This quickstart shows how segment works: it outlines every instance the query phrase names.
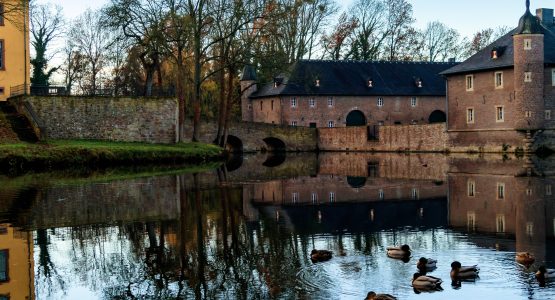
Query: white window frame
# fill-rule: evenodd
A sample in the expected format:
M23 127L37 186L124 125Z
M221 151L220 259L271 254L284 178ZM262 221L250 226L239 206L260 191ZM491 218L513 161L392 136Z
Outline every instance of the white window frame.
M298 125L297 121L291 121L291 126L296 127L297 127L297 123Z
M315 100L314 98L310 98L309 101L309 106L310 108L314 108L316 104L315 105Z
M475 197L476 193L476 184L474 180L468 180L467 185L467 196L470 197Z
M382 200L385 198L385 194L383 189L379 189L378 193L378 197L381 201Z
M496 122L504 122L504 115L505 117L504 110L504 106L495 106Z
M379 107L383 107L384 105L384 101L383 97L378 97L377 100L377 106Z
M500 214L496 216L496 232L499 233L504 233L505 231L505 216L504 214Z
M524 72L524 82L532 82L533 78L532 80L532 72Z
M335 192L329 192L329 202L332 203L336 201L335 194Z
M299 201L299 193L297 192L293 192L292 195L292 203L298 203Z
M296 108L297 106L297 100L294 96L292 99L291 97L290 103L292 108Z
M473 91L474 89L474 75L466 75L465 79L465 83L466 91Z
M544 115L546 120L550 120L551 118L551 110L545 110L545 114Z
M475 111L473 107L468 107L466 110L466 116L467 124L474 124L475 122Z
M334 101L333 97L328 97L327 103L328 101L328 107L333 107L334 105Z
M417 97L414 97L414 96L410 98L410 103L411 107L416 107L418 103L417 102Z
M549 184L545 186L545 195L547 196L551 196L552 194L552 185Z
M502 89L504 84L503 76L503 72L495 72L494 75L494 84L496 89Z
M505 183L502 183L498 182L496 186L496 199L498 200L502 200L506 199L506 194Z
M316 204L318 201L318 196L316 192L312 192L311 195L311 200L313 204Z
M524 50L531 50L532 48L532 40L530 39L524 39L523 44Z
M328 121L328 128L334 128L335 126L334 121Z
M531 118L532 116L532 111L525 111L525 117L527 118Z

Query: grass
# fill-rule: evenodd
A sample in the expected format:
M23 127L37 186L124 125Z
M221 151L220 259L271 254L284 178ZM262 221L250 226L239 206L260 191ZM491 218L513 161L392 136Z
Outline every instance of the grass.
M116 166L157 165L175 165L192 164L197 165L212 161L219 160L223 154L223 150L219 147L212 145L197 143L184 143L168 145L164 144L156 144L100 141L80 140L50 140L45 143L33 144L20 143L0 144L0 171L11 173L20 173L32 170L37 171L73 168L104 168Z

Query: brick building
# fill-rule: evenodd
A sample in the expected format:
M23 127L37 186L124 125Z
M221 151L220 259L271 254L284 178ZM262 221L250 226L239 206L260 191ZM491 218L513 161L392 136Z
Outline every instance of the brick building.
M485 151L495 151L521 148L525 148L530 140L525 139L527 131L532 138L536 133L555 128L555 90L555 32L553 9L538 8L536 17L529 12L530 1L526 0L526 13L521 17L518 27L513 30L462 63L441 73L447 78L448 112L448 124L449 142L452 147L465 147Z
M368 62L303 60L296 63L288 76L279 76L269 83L258 87L256 79L256 73L253 67L247 66L243 72L241 82L243 92L242 101L242 119L245 121L320 128L325 127L363 126L370 125L423 124L446 121L445 109L445 81L439 73L455 65L454 63L403 62Z

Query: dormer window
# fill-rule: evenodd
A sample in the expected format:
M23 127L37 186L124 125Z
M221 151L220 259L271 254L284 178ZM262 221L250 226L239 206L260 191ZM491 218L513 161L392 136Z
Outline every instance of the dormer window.
M320 87L320 80L318 79L315 80L315 85L316 87Z
M422 79L418 78L416 78L415 81L415 83L418 88L422 88L423 84Z
M279 77L275 78L274 79L274 86L273 84L274 88L275 88L279 87L283 82L283 78Z
M491 53L491 58L495 60L496 59L498 58L498 53L497 49L493 49Z
M367 87L372 88L373 86L373 80L372 79L368 79L367 82Z
M277 81L274 81L274 88L277 88L279 84L278 83Z

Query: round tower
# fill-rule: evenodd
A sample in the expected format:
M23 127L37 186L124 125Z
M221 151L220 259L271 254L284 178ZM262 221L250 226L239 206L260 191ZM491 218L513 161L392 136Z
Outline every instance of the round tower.
M256 76L256 71L252 65L246 65L243 70L241 80L240 78L241 94L241 105L242 119L243 121L252 122L253 120L253 116L252 101L250 100L250 96L257 91Z
M538 18L530 13L530 1L526 0L526 13L520 18L519 25L513 36L514 48L514 76L515 98L515 110L516 116L514 116L515 124L515 129L524 129L529 130L540 129L544 127L544 71L544 38L543 29Z

